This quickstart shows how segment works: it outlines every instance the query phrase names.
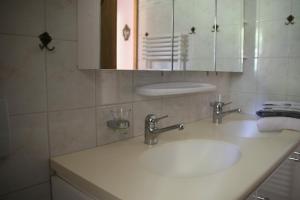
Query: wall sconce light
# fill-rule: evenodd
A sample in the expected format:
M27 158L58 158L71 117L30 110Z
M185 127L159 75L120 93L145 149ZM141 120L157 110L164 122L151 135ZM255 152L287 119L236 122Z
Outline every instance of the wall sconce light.
M130 37L131 31L128 25L126 24L123 29L123 36L125 41L128 41Z

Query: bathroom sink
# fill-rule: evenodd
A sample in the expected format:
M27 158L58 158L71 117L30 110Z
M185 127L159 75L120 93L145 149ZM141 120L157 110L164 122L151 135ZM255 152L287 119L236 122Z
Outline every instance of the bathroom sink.
M239 160L241 154L238 146L228 143L219 141L211 140L187 140L181 141L168 143L148 150L144 152L140 159L142 166L149 171L157 174L162 176L184 178L199 177L208 175L213 174L226 169L231 166Z
M280 134L280 132L260 132L257 127L257 122L254 120L244 120L240 121L230 121L220 125L220 126L217 128L222 129L222 133L228 135L236 137L249 138L260 138L269 137ZM238 132L234 130L239 130Z

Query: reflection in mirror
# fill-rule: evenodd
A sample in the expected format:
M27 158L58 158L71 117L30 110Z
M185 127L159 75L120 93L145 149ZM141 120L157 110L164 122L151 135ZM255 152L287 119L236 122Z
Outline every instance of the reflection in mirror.
M141 70L172 70L172 55L176 60L178 55L173 51L178 51L180 41L176 37L174 47L172 46L173 38L173 27L172 23L173 17L173 0L101 0L101 44L100 50L101 54L100 59L100 63L101 69L109 69L132 70L136 69Z
M174 19L174 35L185 36L185 46L181 44L181 50L184 49L184 54L181 53L181 59L179 63L174 60L174 69L193 71L227 71L238 72L242 71L243 59L244 12L244 0L174 0L175 4Z
M217 0L217 24L218 26L216 42L216 71L242 72L243 68L243 54L244 32L244 0Z
M173 17L173 0L139 0L139 19L138 42L138 70L172 70L172 61L173 51L172 43L173 27L172 23ZM174 47L175 52L178 47Z
M174 25L175 35L185 36L186 40L185 58L181 60L183 62L174 62L174 69L183 69L191 71L214 71L215 69L214 57L215 35L216 33L212 31L212 28L215 23L215 1L211 0L175 0L175 23Z
M130 0L78 0L78 46L79 68L92 69L144 70L189 71L222 71L241 72L243 68L244 14L244 0Z
M129 70L136 69L136 55L137 37L136 33L137 27L137 0L101 0L101 50L100 64L102 69L125 69Z

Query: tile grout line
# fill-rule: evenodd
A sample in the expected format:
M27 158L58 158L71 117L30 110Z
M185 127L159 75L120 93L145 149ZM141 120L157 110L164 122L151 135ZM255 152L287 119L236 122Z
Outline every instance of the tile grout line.
M37 35L28 35L24 34L10 33L6 33L0 32L0 36L4 36L19 37L24 37L33 38L35 39L39 36ZM60 41L73 42L77 42L77 40L68 39L64 38L59 38L53 37L52 36L53 40ZM43 28L45 28L44 30L46 31L46 27Z
M45 109L44 111L30 112L26 113L28 112L22 113L17 113L9 114L9 117L23 116L30 115L40 114L47 113L47 112Z
M49 179L50 199L53 199L52 192L51 173L51 161L50 163L51 155L51 143L50 139L51 139L50 135L50 131L49 114L49 100L48 79L48 54L49 53L45 52L44 62L45 70L45 78L46 96L46 124L47 128L48 144L48 157L49 155L48 163L49 169L48 167ZM47 4L47 0L44 0L44 28L46 32L47 30L48 25L47 20L47 8L48 10Z
M0 32L0 36L4 36L19 37L24 37L33 38L37 38L37 36L31 35L22 34L12 33L6 33Z
M96 136L95 134L96 144L96 148L98 145L98 129L97 122L98 124L97 113L97 102L96 104L97 100L97 73L99 72L95 71L93 72L94 74L94 109L95 125L95 130L96 134L95 132Z
M47 124L47 128L48 142L48 146L49 160L51 156L50 149L50 139L49 116L49 108L48 95L49 97L48 88L48 55L46 51L45 53L44 61L45 71L45 78L46 96L46 108L47 118L46 116ZM47 29L47 0L44 0L44 27L46 31Z
M49 183L49 179L48 181L41 182L34 184L24 187L20 188L16 190L5 193L1 195L0 194L0 198L3 198L9 196L7 195L16 194L14 193L25 191L32 188L48 183Z
M135 71L131 71L131 82L132 86L131 93L131 97L132 103L131 101L132 107L132 112L131 110L132 114L132 137L134 137L136 133L135 132L135 128L136 120L134 120L135 118L134 109L135 111L134 107L135 101L134 103L135 93Z
M72 108L61 109L53 110L49 110L34 112L29 112L21 113L9 114L9 116L18 116L31 115L35 114L50 113L61 112L68 111L83 110L102 107L115 106L122 104L131 104L141 102L147 102L156 100L160 100L160 98L148 98L150 99L137 100L127 101L115 103L109 104L96 105L80 107ZM174 98L172 97L166 97L169 98Z

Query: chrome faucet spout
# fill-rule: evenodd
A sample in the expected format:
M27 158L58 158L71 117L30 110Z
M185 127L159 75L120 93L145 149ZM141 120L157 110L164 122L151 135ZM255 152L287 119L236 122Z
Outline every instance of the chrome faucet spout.
M213 108L213 123L221 124L223 120L223 117L228 114L237 112L238 113L242 112L241 111L241 109L239 108L226 111L223 111L223 107L231 103L230 101L230 103L226 103L219 101L211 103L211 105Z
M164 132L166 132L172 130L179 129L177 130L182 130L184 129L184 125L182 124L176 124L174 125L162 128L159 128L158 130L158 128L153 131L153 134L157 134L158 135Z
M231 113L240 113L241 111L241 109L239 108L230 110L226 111L223 111L222 115L223 113L223 117L224 116Z
M185 129L184 128L183 124L177 124L170 126L162 128L157 128L156 126L158 121L167 117L169 116L165 116L158 118L153 114L148 114L145 120L145 139L144 143L150 145L154 145L158 143L158 137L161 133L172 130L176 129L181 130Z

